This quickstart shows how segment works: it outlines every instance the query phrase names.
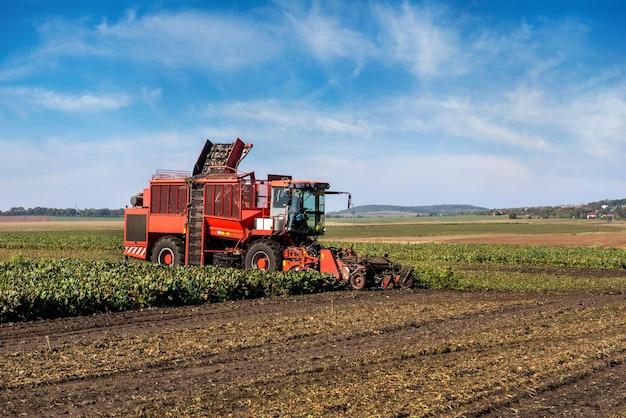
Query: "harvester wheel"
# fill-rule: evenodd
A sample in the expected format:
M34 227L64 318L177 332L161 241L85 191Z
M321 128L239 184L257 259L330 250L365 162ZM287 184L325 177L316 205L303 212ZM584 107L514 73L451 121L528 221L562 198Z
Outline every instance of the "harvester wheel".
M184 244L182 239L172 236L164 236L158 240L152 250L151 261L157 264L169 266L178 266L184 264Z
M265 239L254 242L246 252L245 257L245 269L259 269L272 272L281 270L282 266L282 247L277 242Z
M366 284L366 279L365 275L359 272L356 272L351 275L349 280L351 288L354 290L362 290L365 288Z

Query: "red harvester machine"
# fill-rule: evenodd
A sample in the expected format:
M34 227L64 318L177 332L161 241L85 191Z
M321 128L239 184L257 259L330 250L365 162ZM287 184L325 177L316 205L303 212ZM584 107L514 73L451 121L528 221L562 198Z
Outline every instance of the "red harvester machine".
M393 264L385 257L359 257L350 249L325 248L315 239L324 233L324 204L326 195L349 194L344 192L329 191L329 183L294 179L289 176L269 175L267 180L257 180L253 172L238 172L238 165L253 146L238 139L231 144L215 144L207 140L191 173L158 169L144 192L131 197L131 207L125 209L124 236L124 255L164 265L211 265L273 271L307 270L311 269L330 274L357 290L367 287L412 287L414 279L412 270Z

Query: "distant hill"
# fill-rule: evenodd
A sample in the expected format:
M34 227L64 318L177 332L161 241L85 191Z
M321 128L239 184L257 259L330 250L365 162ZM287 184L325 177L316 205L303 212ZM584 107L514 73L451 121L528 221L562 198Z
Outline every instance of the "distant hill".
M369 217L415 216L436 216L483 213L490 210L486 208L463 204L442 204L438 205L416 206L380 205L366 205L356 206L352 209L348 209L334 212L329 212L326 216L333 217L342 217L349 216L354 212L354 216Z
M600 201L574 205L545 206L516 208L494 209L482 213L486 214L507 215L511 218L541 218L545 219L554 218L611 219L626 219L626 199L608 199Z

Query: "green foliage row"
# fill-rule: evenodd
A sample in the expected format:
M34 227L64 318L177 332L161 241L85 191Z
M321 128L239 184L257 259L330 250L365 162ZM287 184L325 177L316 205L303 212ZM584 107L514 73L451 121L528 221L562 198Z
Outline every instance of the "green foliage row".
M338 284L333 278L313 271L281 273L269 273L257 270L239 270L208 267L190 267L168 268L146 263L139 264L118 262L66 260L23 260L18 259L0 264L0 321L8 321L67 316L133 309L155 306L184 305L281 295L314 293L338 288Z
M355 243L350 245L361 255L388 253L392 259L410 264L420 264L424 262L438 263L480 263L543 266L576 267L615 269L626 269L626 250L622 249L597 247L567 247L525 246L482 244L400 244L378 243Z
M40 231L18 232L0 232L0 248L9 249L38 249L61 250L122 250L122 232L118 230L88 231L74 230L76 231Z

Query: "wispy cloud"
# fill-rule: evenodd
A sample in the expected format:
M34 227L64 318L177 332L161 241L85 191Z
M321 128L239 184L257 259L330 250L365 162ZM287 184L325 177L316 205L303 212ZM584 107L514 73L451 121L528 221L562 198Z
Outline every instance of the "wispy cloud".
M307 7L280 7L259 17L254 12L238 15L201 11L158 12L139 14L129 11L125 17L112 21L104 19L96 23L91 19L71 20L48 17L36 27L41 41L36 47L5 62L0 69L0 80L12 80L57 65L65 59L82 57L118 61L122 63L135 62L197 72L209 72L208 77L274 62L293 69L293 58L304 55L329 65L338 60L353 61L359 71L368 65L402 69L422 80L442 79L495 71L516 74L534 81L567 63L570 56L581 50L588 28L577 20L525 22L489 27L461 17L443 7L405 2L398 4L367 4L359 8L359 19L349 18L354 5L331 9L327 4L316 2Z
M8 88L0 88L0 94L2 97L0 104L10 107L20 112L27 113L30 111L39 110L43 108L53 110L65 112L99 112L116 110L130 105L132 101L129 95L123 94L98 94L92 93L66 94L41 88L10 87Z
M302 135L342 137L345 141L380 140L399 142L428 143L431 136L456 139L460 141L501 145L514 149L537 151L548 151L553 148L550 141L533 132L532 125L521 123L508 123L500 113L490 110L491 104L474 102L466 98L413 98L409 96L397 96L364 103L349 103L329 107L313 103L273 100L233 102L209 106L208 116L220 123L239 121L266 133L290 132L294 135ZM502 103L508 99L502 98Z
M92 56L113 58L128 61L138 60L147 61L174 68L193 68L215 70L231 70L262 62L276 55L280 48L280 38L273 33L271 27L240 17L195 11L188 11L176 13L166 12L139 16L129 12L125 18L114 22L103 21L96 25L88 25L81 21L50 20L40 25L38 29L44 44L32 54L36 56Z
M377 51L373 41L357 30L349 27L339 17L325 14L320 9L319 4L315 3L306 13L297 15L290 13L286 14L288 20L300 40L314 57L324 61L336 58L347 58L361 63L366 59L376 55Z
M455 57L459 55L459 46L456 32L451 25L446 24L441 13L435 9L423 7L416 7L404 2L400 7L375 7L374 14L382 29L382 44L392 60L406 65L418 77L425 78L458 72L460 68L454 65Z
M15 204L26 203L41 182L67 190L88 189L81 171L104 184L127 184L124 189L110 187L108 202L126 201L126 196L142 186L155 167L188 168L205 137L224 142L240 136L259 145L246 161L247 167L329 179L335 186L353 190L357 202L428 203L458 201L498 206L518 204L576 202L582 188L589 199L607 197L626 186L620 179L626 151L626 82L624 61L610 49L598 54L596 21L584 22L563 15L551 20L538 16L505 17L467 14L475 9L427 2L280 2L238 9L237 14L215 5L204 11L162 7L129 12L121 18L60 18L42 14L31 24L37 38L29 46L16 43L0 62L0 122L7 127L4 134L32 136L18 140L0 139L1 194L15 196ZM25 126L7 107L18 113L53 111L29 118L38 122ZM30 176L12 176L26 161L35 162ZM95 205L114 205L100 200L97 190L86 200ZM97 124L110 122L111 132L103 136ZM54 205L57 198L51 191L46 198ZM389 183L401 186L390 192Z

